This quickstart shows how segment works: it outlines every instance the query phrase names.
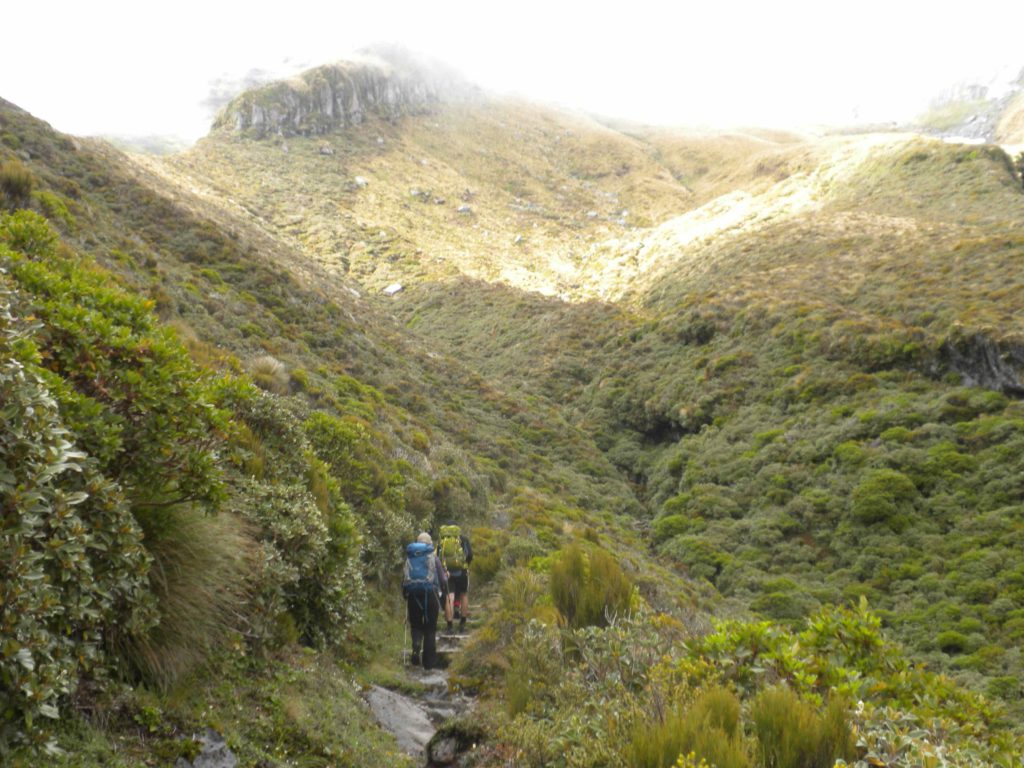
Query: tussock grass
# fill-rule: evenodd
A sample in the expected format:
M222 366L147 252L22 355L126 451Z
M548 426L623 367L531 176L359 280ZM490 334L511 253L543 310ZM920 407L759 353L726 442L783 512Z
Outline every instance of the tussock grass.
M291 379L286 365L281 361L270 355L263 355L252 360L248 367L254 382L263 389L274 394L283 395L289 392Z
M711 689L704 693L689 707L670 711L664 718L637 722L635 726L629 754L629 764L638 768L671 768L679 757L693 753L696 759L721 768L750 768L752 764L744 741L739 700L725 689Z
M848 721L846 705L840 699L832 699L821 714L812 704L800 700L796 694L784 687L764 690L751 704L751 718L757 741L758 764L767 768L814 768L834 765L837 759L851 761L855 754L855 741Z
M220 650L233 634L244 633L246 628L247 584L256 570L256 545L245 525L229 513L210 515L198 509L180 507L146 514L143 520L145 546L154 560L150 569L150 583L157 600L158 622L147 634L119 638L123 654L145 681L168 689Z

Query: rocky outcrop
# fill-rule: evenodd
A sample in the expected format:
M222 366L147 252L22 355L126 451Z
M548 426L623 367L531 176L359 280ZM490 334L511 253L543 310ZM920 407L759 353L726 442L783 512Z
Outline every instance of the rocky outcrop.
M1018 144L1024 141L1024 121L1020 118L1024 109L1024 69L1015 80L997 87L975 84L962 84L949 89L946 93L933 101L928 112L921 119L921 124L914 127L921 132L959 141L968 141L982 143Z
M1021 374L1024 370L1024 342L997 342L982 332L952 335L943 343L940 352L946 367L955 371L963 377L964 384L992 389L1014 397L1024 397L1024 383L1021 379Z
M371 115L391 119L403 116L429 113L445 102L464 101L477 97L477 91L453 74L406 61L397 63L373 57L361 61L330 64L310 70L290 80L274 82L248 90L226 104L214 124L214 129L238 131L257 137L272 135L318 135L360 124Z
M175 768L237 768L238 760L227 744L224 738L214 730L207 728L198 740L201 745L201 751L192 763L180 757L175 764Z

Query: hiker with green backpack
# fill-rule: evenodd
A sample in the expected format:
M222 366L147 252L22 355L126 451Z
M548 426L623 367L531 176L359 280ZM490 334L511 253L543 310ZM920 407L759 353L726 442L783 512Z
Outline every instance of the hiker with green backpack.
M454 606L458 611L460 619L460 631L464 631L469 612L468 595L468 568L472 560L472 549L468 537L462 534L460 527L454 524L441 526L440 533L439 553L441 561L448 573L448 587L454 600ZM447 629L450 633L453 628L453 619L447 616Z
M406 546L406 561L403 575L402 590L407 603L407 613L412 639L412 665L417 666L421 664L426 669L437 667L436 628L440 605L440 595L447 597L448 587L447 574L434 548L430 535L424 531L417 537L417 541Z

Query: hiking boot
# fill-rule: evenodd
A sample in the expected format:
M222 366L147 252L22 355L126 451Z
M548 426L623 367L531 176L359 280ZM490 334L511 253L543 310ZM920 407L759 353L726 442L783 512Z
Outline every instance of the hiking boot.
M411 666L420 666L421 662L421 658L419 652L414 652L411 656Z
M450 634L451 633L453 629L453 622L451 621L447 621L447 630Z
M460 632L464 632L466 628L466 623L467 619L464 615L460 620L459 627Z

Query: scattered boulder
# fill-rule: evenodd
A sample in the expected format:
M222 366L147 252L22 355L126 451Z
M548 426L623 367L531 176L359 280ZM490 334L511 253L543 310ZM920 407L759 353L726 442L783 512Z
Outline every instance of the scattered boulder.
M443 197L434 197L433 201L435 205L442 205L446 203L446 199Z
M486 735L482 727L469 716L465 716L448 720L436 732L426 746L427 767L453 765L458 766L469 765L474 762L474 754L485 739Z
M590 219L593 219L598 217L598 212L594 210L591 210L586 213L586 217Z
M457 208L457 212L461 214L468 214L472 213L472 209L469 205L463 204Z
M200 753L192 763L183 758L179 757L174 764L174 768L237 768L238 760L221 735L208 727L198 739L202 746Z
M369 184L368 180L364 177L360 176L356 176L354 179L354 183L357 188L365 188Z
M446 737L430 744L428 750L428 763L432 766L445 766L454 763L458 750L458 742L456 738L452 737Z
M329 156L335 155L334 149L330 145L326 143L322 143L319 147L319 154Z
M382 292L386 295L390 297L395 295L404 290L403 284L398 283L393 283L385 287Z

